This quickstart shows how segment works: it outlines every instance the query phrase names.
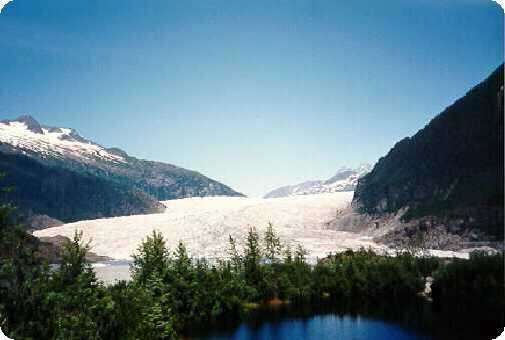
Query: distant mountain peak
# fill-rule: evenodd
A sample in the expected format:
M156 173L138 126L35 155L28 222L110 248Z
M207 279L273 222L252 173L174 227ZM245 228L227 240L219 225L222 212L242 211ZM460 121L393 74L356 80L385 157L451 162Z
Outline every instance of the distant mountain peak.
M12 121L25 122L33 122L37 124L39 124L38 121L36 121L34 117L33 117L29 114L24 114L19 116L15 119Z
M367 173L372 170L372 165L368 164L360 164L357 168L353 169L349 167L343 166L338 169L334 176L327 180L322 183L327 184L331 184L335 183L339 181L353 181L353 178L357 179Z
M263 198L273 198L303 195L349 191L353 191L357 184L358 180L372 169L371 164L361 164L360 166L354 169L344 166L340 167L337 171L334 176L326 180L314 180L308 181L294 185L290 185L278 188L266 194Z
M42 125L30 115L22 115L15 119L0 121L0 143L6 144L29 153L35 153L48 157L59 158L64 157L69 158L87 163L94 163L98 160L110 162L124 162L123 158L118 155L109 153L105 148L84 138L78 134L76 130L69 128Z
M25 115L21 115L15 119L11 120L3 120L0 122L9 124L14 122L23 123L29 131L39 134L43 134L43 131L41 126L39 122L30 115L28 114L23 114Z

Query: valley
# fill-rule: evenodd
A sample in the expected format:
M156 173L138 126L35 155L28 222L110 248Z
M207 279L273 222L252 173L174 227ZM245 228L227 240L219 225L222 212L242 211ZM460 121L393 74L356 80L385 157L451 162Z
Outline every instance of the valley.
M349 211L354 192L339 192L335 193L297 196L272 199L225 197L190 198L162 202L165 207L164 213L127 216L90 220L85 220L36 231L33 235L40 237L62 235L71 239L76 231L82 231L84 240L91 240L92 251L102 256L106 256L118 260L129 260L143 239L154 230L162 233L169 249L175 249L179 241L183 241L192 257L211 260L229 258L229 234L235 239L240 249L245 242L245 238L250 227L255 227L262 236L268 224L272 223L283 245L290 245L293 250L300 243L308 252L308 260L313 263L329 254L348 249L370 248L379 252L389 251L394 254L394 250L373 241L370 233L338 230L329 223L344 211ZM467 257L468 253L437 250L432 254L443 257Z
M254 227L262 234L270 221L274 225L282 242L294 246L299 243L306 247L312 257L323 257L327 253L349 248L370 247L377 249L382 248L366 237L362 237L355 233L330 230L325 227L325 223L333 219L338 209L343 209L349 206L352 199L352 192L325 194L274 199L266 199L223 197L191 198L167 201L162 202L166 207L163 213L117 217L82 221L37 231L33 234L39 237L61 235L72 238L76 230L82 230L84 239L92 239L93 252L116 259L129 259L142 240L154 230L162 232L170 249L174 249L180 240L184 242L192 257L227 258L228 240L229 234L237 240L237 244L241 246L250 227Z

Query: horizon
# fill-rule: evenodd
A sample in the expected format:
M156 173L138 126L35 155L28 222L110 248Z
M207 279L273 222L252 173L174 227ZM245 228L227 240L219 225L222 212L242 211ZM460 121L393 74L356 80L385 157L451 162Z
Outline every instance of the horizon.
M208 3L191 2L177 3L121 1L53 2L45 4L16 0L6 5L0 15L0 55L4 68L0 81L0 119L11 119L27 112L42 124L73 128L83 136L106 147L118 147L135 157L168 163L199 172L251 197L261 197L273 189L310 180L323 180L331 177L342 166L354 168L363 163L373 164L403 138L414 134L445 108L484 79L503 62L503 12L497 3L482 0L452 1L396 1L383 5L302 1L288 4L281 1L231 4L219 1Z

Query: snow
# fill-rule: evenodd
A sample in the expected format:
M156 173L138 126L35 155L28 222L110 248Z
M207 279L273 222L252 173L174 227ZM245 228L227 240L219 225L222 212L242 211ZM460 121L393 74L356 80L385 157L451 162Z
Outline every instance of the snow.
M294 245L301 243L309 252L312 258L325 256L329 253L349 248L356 249L362 246L379 250L384 248L371 241L370 237L362 236L356 233L326 229L325 223L333 219L337 211L349 205L353 195L352 191L336 193L268 199L233 197L215 197L193 198L165 201L166 209L163 214L139 215L81 221L47 229L36 231L35 236L52 236L59 235L73 237L75 230L82 230L85 240L92 239L91 244L95 253L117 259L129 259L142 240L155 229L162 232L170 249L174 249L179 240L183 241L192 256L210 258L227 257L228 235L235 237L239 246L243 244L246 234L251 226L255 226L261 234L266 229L268 222L272 222L282 241Z
M146 215L138 215L79 221L56 227L35 231L36 237L62 235L72 238L76 230L83 231L84 240L91 240L92 252L118 260L129 260L143 239L154 230L161 231L169 248L173 250L181 239L185 244L190 255L196 258L204 257L208 259L227 258L228 240L229 235L236 239L239 249L245 242L245 238L250 227L254 226L262 236L269 222L272 222L283 243L292 245L301 244L309 251L308 261L312 262L329 254L348 249L371 248L377 252L395 255L396 251L374 242L372 236L361 233L329 229L327 223L335 218L337 211L348 208L353 196L353 191L267 199L236 197L220 197L188 198L161 202L167 207L163 213ZM468 252L460 252L437 250L427 250L430 255L441 257L450 257L468 258Z
M437 257L446 258L453 258L469 259L470 253L469 251L457 251L443 250L439 250L429 249L431 250L427 250L428 255Z
M9 338L5 335L1 329L0 327L0 340L14 340L10 338Z
M307 195L338 192L345 191L353 191L357 184L359 178L360 178L372 170L372 166L368 164L363 164L355 169L344 167L340 168L333 177L325 181L319 180L313 180L304 182L299 184L282 187L275 190L271 191L265 195L265 198L286 197L300 195Z
M0 13L2 13L2 11L5 6L6 5L13 0L0 0ZM1 340L1 336L0 338Z
M0 142L9 144L20 149L33 151L45 155L57 155L75 157L81 160L90 161L99 158L113 162L125 162L122 157L110 153L101 146L90 142L85 142L74 139L71 135L73 130L68 128L52 129L42 128L43 133L36 133L28 129L24 122L14 121L9 122L0 122Z

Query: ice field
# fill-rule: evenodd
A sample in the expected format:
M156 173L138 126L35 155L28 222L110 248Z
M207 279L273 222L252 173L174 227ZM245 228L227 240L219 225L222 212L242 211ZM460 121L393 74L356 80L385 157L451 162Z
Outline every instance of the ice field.
M268 199L252 198L220 197L193 198L165 201L166 209L163 214L139 215L81 221L34 232L36 236L49 236L60 235L72 237L75 230L82 230L85 240L91 239L92 249L95 253L117 259L129 259L142 240L153 230L161 231L169 247L173 249L181 239L185 243L190 254L195 257L217 258L227 256L228 234L237 239L237 244L241 246L250 227L254 226L262 234L269 222L272 222L283 243L294 245L301 243L309 252L310 258L321 257L328 253L348 248L356 249L362 246L377 248L382 248L367 237L354 233L326 229L325 224L336 216L337 210L347 207L352 199L353 192L338 192L336 193Z

